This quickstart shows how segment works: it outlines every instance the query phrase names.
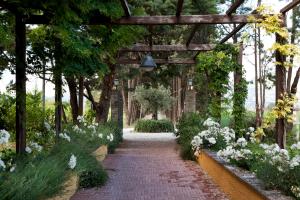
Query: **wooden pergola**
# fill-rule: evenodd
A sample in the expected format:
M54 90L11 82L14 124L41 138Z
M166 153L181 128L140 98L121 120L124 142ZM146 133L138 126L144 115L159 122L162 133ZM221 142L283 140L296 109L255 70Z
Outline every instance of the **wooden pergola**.
M240 31L247 23L253 23L248 19L251 16L258 18L262 17L253 12L247 15L240 15L234 14L239 6L243 4L245 0L236 0L228 9L224 15L182 15L184 0L178 0L176 11L174 11L174 16L132 16L128 4L126 0L120 0L125 14L122 18L115 20L109 18L98 13L91 17L85 24L94 25L112 24L117 25L144 25L148 26L159 25L194 25L186 42L184 45L152 45L152 41L150 45L142 44L137 44L127 48L120 49L121 52L144 52L157 51L161 52L178 51L192 51L199 52L212 50L216 44L192 44L191 42L200 25L203 24L235 24L238 26L218 43L224 43ZM0 7L9 11L15 14L15 22L16 59L16 151L20 153L24 152L26 145L26 131L25 127L26 115L26 29L25 24L51 24L51 20L52 16L46 15L24 15L18 11L14 4L1 0ZM55 85L56 89L55 100L56 104L55 119L56 132L61 133L61 121L62 89L62 79L60 74L55 79ZM285 67L278 65L276 67L276 101L282 97L279 95L285 93ZM177 59L156 59L155 62L162 64L195 64L195 57L190 59L179 58ZM280 10L284 18L287 12L300 3L300 0L294 0ZM116 60L118 64L138 64L141 60L120 58ZM276 60L280 62L284 60L284 56L279 53L281 52L276 52ZM285 130L277 129L277 135L283 134ZM285 128L283 120L278 120L277 124L281 123L281 127ZM277 34L276 41L283 42ZM33 7L32 9L37 9Z

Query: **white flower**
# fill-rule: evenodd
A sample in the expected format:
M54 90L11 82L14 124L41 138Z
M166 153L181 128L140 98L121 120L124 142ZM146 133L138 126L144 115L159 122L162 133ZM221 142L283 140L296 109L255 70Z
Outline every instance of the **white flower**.
M207 139L209 143L214 144L216 143L216 139L212 137Z
M0 130L0 145L3 144L4 144L8 143L10 136L9 132L7 132L7 131L3 129L4 130Z
M250 127L248 128L249 132L254 132L256 130L252 127Z
M44 126L48 132L49 131L51 130L51 127L49 123L45 122L44 121Z
M289 164L290 164L290 168L293 169L295 167L299 166L300 164L300 155L295 156L292 160L291 160Z
M99 138L103 138L103 134L101 133L99 133L98 136Z
M3 160L2 161L0 157L0 168L2 168L3 170L7 167L6 166Z
M75 168L77 163L77 158L73 155L75 154L72 154L69 161L68 165L70 169L74 169Z
M71 140L70 136L69 136L65 133L61 133L60 132L59 137L64 139L70 142Z
M42 135L42 134L38 132L36 133L35 133L37 137L41 137Z
M214 119L209 118L205 121L204 121L203 125L207 127L212 127L210 126L218 127L221 125L213 120Z
M242 137L238 139L236 143L238 146L243 147L247 146L247 142L245 138Z
M77 118L77 119L79 123L83 123L84 121L84 117L79 115Z
M199 147L202 143L203 145L203 140L198 136L195 136L192 141L191 144L194 148Z
M39 152L41 152L43 148L42 146L36 143L32 142L29 144L32 148L33 148L37 150Z
M25 149L26 152L30 154L32 151L32 149L31 148L27 146Z
M9 171L12 172L14 172L16 167L15 165L11 167Z
M114 138L113 134L109 134L111 135L107 135L107 141L108 139L111 143L112 142Z
M292 186L290 190L291 190L291 192L296 196L294 197L300 198L300 187L298 186Z
M296 150L300 150L300 142L296 143L292 145L291 144L291 149Z

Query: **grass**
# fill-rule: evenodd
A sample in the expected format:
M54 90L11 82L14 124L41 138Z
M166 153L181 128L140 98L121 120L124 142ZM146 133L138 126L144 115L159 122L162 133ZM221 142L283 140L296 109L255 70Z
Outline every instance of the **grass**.
M98 187L104 184L108 177L105 171L92 154L94 150L101 145L106 143L105 140L101 140L97 136L93 135L88 132L86 134L70 132L71 142L61 139L50 149L44 150L40 153L35 155L26 155L16 158L16 170L13 172L6 172L0 173L0 199L7 200L24 200L45 199L53 196L62 191L63 184L72 173L78 174L80 178L80 185L84 187ZM104 134L104 139L109 133L114 133L115 142L114 142L108 146L112 150L119 142L121 137L120 132L112 125L98 127L99 131ZM68 164L70 158L73 153L77 158L77 164L74 170L69 169ZM85 180L89 180L92 184L87 184Z

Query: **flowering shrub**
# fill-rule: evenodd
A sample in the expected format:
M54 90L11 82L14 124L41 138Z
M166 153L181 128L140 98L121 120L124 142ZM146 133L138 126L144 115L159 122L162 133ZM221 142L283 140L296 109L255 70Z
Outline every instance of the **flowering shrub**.
M229 144L233 141L235 137L235 133L234 130L227 127L221 128L219 123L216 122L210 118L208 118L202 125L208 129L202 131L195 136L191 142L191 144L196 156L198 155L201 149L206 148L211 148L216 150L220 149L225 148L227 144Z

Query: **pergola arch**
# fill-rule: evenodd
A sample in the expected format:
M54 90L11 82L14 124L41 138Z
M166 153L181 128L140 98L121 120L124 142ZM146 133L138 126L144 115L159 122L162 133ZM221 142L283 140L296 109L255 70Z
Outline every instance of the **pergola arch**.
M236 9L244 3L244 0L236 0L229 8L224 15L182 15L184 0L178 0L176 11L174 11L174 16L132 16L128 4L126 0L120 0L125 16L117 20L113 20L98 13L92 16L84 23L95 25L99 24L130 25L178 25L189 24L194 26L185 44L186 45L155 45L149 44L135 45L132 47L120 49L121 52L133 51L137 52L154 51L193 51L197 52L193 59L157 59L156 63L167 64L173 63L176 64L195 64L195 58L200 51L208 51L213 49L216 44L192 44L191 42L200 24L237 24L236 28L218 43L224 43L240 31L247 23L253 23L249 18L250 16L257 17L262 17L253 12L247 15L234 15ZM15 30L16 34L15 38L16 44L16 145L16 149L18 153L24 152L26 145L26 134L25 130L26 116L26 29L25 24L51 24L51 16L46 13L42 15L25 15L19 12L18 5L4 1L0 1L0 7L9 11L15 14ZM61 75L58 74L55 80L56 84L56 93L55 97L56 103L56 129L57 135L61 130L61 102L62 94ZM276 65L276 101L281 98L281 94L285 93L285 71L284 66ZM294 0L279 11L284 17L287 12L300 3L300 0ZM284 132L285 125L283 119L277 119L277 134L279 138ZM117 58L117 64L136 64L141 61L136 60ZM276 60L281 61L286 58L278 52L276 52ZM285 42L280 36L276 35L276 40L281 43ZM32 5L31 9L40 9Z

